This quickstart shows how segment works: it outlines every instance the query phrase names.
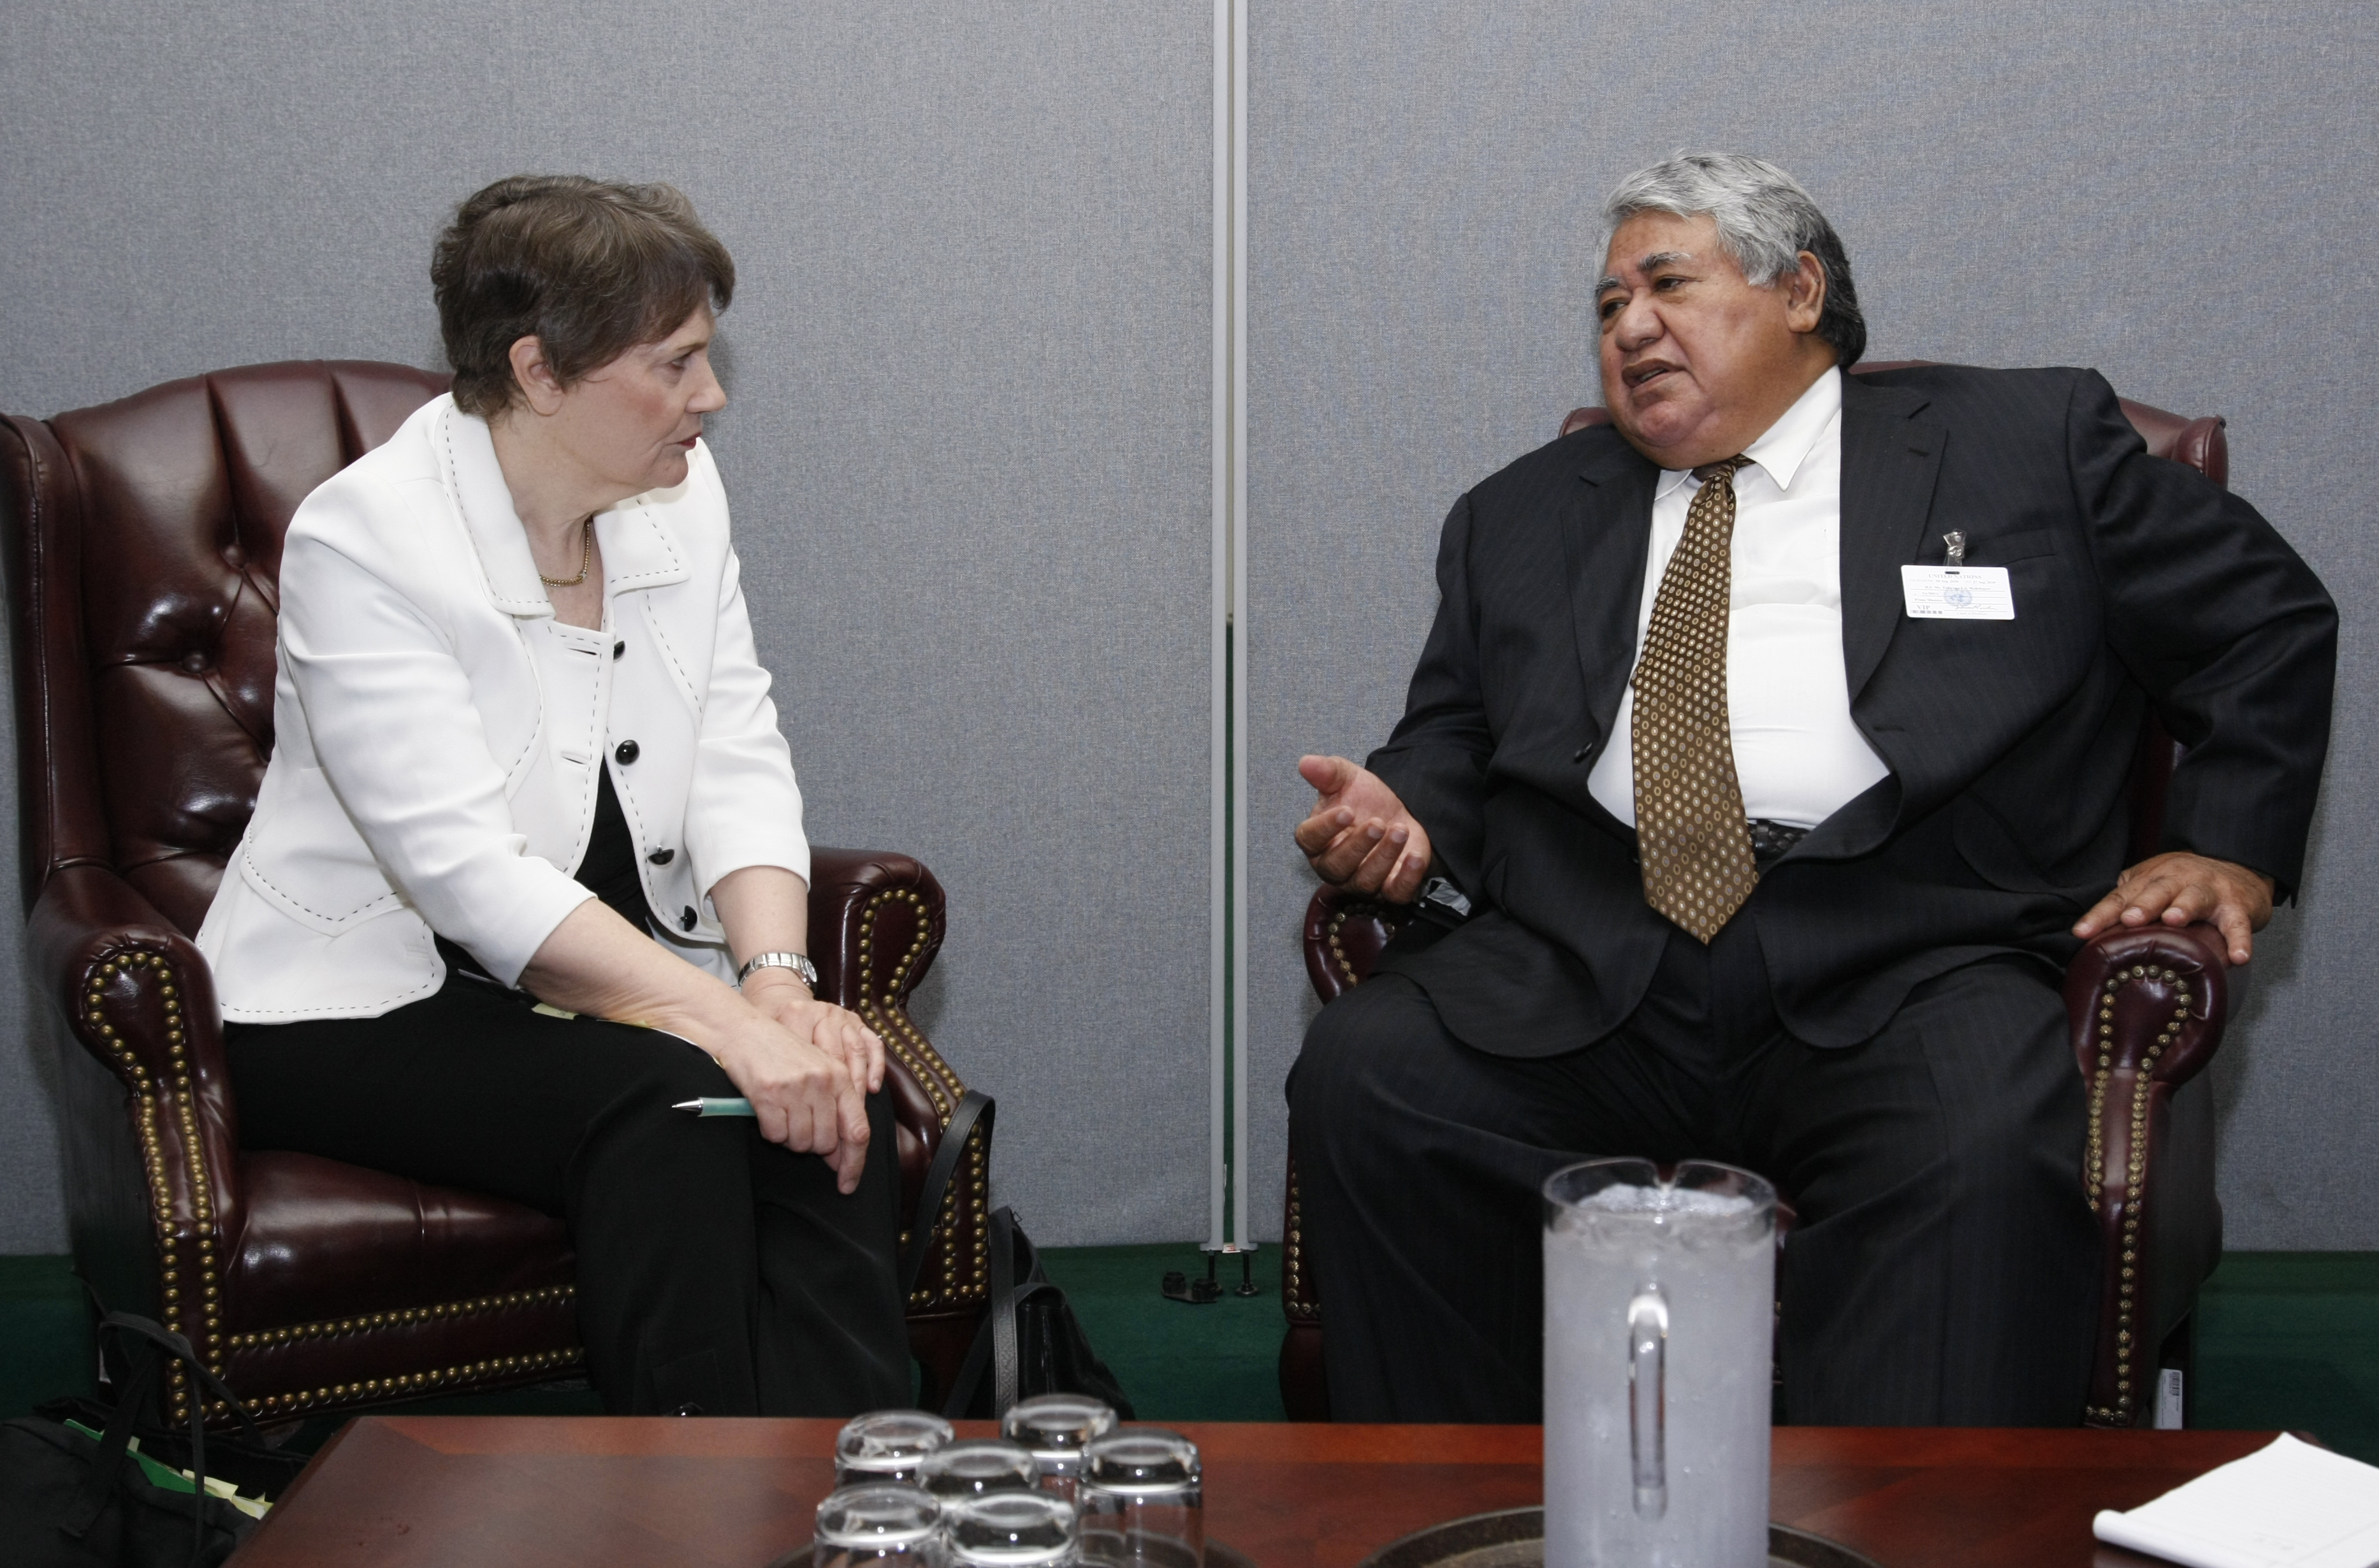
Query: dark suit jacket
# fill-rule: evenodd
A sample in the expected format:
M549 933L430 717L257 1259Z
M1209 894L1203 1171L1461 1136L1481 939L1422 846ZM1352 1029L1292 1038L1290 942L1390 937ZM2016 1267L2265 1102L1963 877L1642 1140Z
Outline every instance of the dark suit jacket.
M1842 1046L1872 1037L1921 980L1990 955L2030 953L2060 969L2076 948L2069 925L2117 879L2130 833L2126 782L2147 703L2188 752L2171 778L2164 846L2242 862L2295 887L2328 740L2336 609L2311 570L2252 508L2184 466L2150 456L2095 371L1929 368L1843 378L1841 544L1844 657L1853 719L1891 771L1770 866L1738 920L1754 921L1781 1019L1803 1041ZM1643 902L1633 833L1591 798L1587 784L1631 674L1657 468L1608 428L1591 428L1525 456L1459 500L1446 522L1437 570L1443 602L1393 738L1368 761L1428 829L1443 868L1481 909L1466 926L1432 944L1400 940L1380 965L1419 982L1457 1038L1495 1054L1540 1056L1588 1045L1621 1024L1643 995L1672 927ZM1943 533L1963 530L1969 563L2008 568L2017 611L2012 622L1907 619L1899 568L1944 561Z

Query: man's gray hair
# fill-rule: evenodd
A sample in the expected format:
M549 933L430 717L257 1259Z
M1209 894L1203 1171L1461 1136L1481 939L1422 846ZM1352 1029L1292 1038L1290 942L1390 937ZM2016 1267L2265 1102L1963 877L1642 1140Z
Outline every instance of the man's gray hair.
M1795 268L1800 252L1816 256L1825 275L1826 291L1817 334L1835 349L1839 365L1848 368L1865 353L1866 333L1846 254L1839 235L1804 187L1786 171L1765 160L1735 153L1680 153L1628 175L1606 199L1604 247L1626 218L1649 211L1686 217L1708 215L1714 221L1721 244L1752 284L1764 287Z

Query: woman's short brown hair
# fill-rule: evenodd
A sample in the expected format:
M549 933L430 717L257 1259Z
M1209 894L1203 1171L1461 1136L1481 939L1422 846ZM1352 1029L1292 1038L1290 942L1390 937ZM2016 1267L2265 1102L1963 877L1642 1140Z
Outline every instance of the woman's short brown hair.
M525 335L539 339L548 364L565 387L635 345L663 337L707 298L719 311L730 305L734 286L734 264L723 245L701 224L686 197L667 184L630 185L570 175L519 175L494 182L463 202L435 247L431 273L456 404L467 412L492 418L521 397L510 359L511 345Z

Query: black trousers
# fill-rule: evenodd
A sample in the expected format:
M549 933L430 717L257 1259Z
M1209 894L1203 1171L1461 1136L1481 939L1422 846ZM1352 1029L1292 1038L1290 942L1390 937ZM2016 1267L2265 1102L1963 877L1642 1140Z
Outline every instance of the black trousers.
M843 1197L825 1161L765 1141L751 1119L701 1118L670 1108L675 1101L739 1092L709 1055L677 1037L634 1027L536 1013L525 998L455 976L435 995L377 1018L227 1027L227 1044L244 1147L302 1152L507 1199L567 1220L576 1251L580 1326L591 1381L613 1414L670 1413L691 1404L709 1415L836 1416L910 1403L905 1323L895 1272L899 1193L895 1130L884 1093L869 1097L872 1144L860 1187Z
M2086 1109L2058 992L2035 960L1995 960L1959 969L1917 988L1880 1035L1854 1048L1817 1049L1794 1041L1775 1019L1753 923L1735 922L1709 947L1675 933L1649 994L1621 1031L1583 1051L1534 1060L1487 1055L1455 1040L1413 981L1379 973L1322 1011L1288 1081L1306 1233L1322 1303L1326 1368L1333 1416L1360 1421L1537 1421L1541 1407L1541 1181L1562 1165L1592 1157L1714 1158L1766 1175L1794 1201L1800 1219L1780 1258L1781 1414L1793 1423L1877 1425L2076 1425L2082 1417L2092 1344L2098 1242L2081 1184Z

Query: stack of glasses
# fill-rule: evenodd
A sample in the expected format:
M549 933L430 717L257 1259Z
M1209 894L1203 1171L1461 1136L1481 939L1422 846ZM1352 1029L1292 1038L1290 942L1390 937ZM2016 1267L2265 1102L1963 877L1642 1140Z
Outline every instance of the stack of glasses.
M876 1562L894 1568L1202 1568L1204 1560L1200 1460L1195 1446L1177 1433L1155 1427L1117 1427L1114 1412L1102 1402L1055 1393L1020 1402L1002 1420L1003 1438L956 1441L949 1422L922 1411L883 1411L859 1417L844 1426L837 1443L837 1489L818 1505L811 1568L854 1568Z

